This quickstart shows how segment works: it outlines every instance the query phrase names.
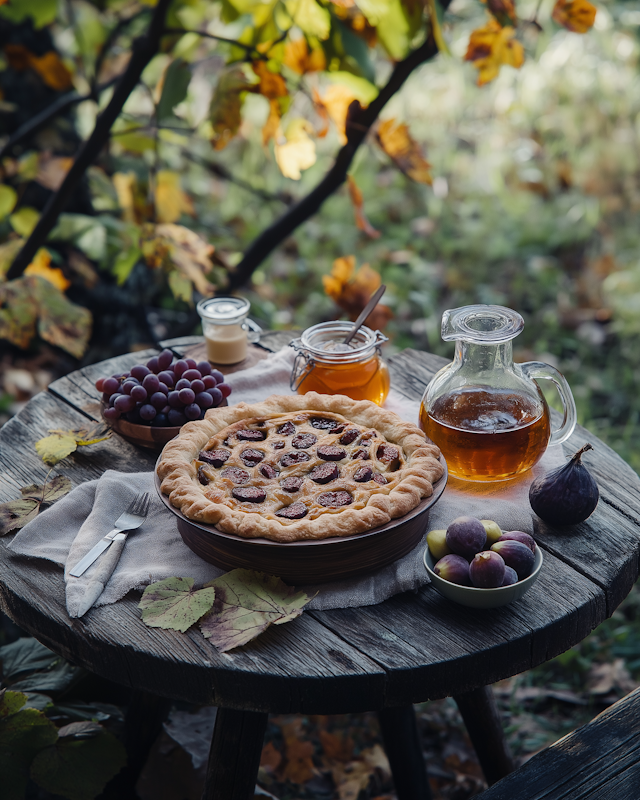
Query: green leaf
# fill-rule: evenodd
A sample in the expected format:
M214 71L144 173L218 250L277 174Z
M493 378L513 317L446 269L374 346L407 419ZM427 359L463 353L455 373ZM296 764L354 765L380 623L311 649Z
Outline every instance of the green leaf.
M18 712L23 707L27 701L27 695L17 692L9 691L3 688L0 692L0 718L7 717Z
M112 271L120 287L125 283L142 254L138 246L134 246L128 250L119 252L114 263Z
M7 4L0 7L0 16L14 23L21 23L31 16L35 28L41 28L53 22L56 18L58 10L58 0L12 0Z
M2 665L2 671L3 679L14 679L18 674L49 668L54 662L60 660L58 656L35 639L30 637L21 637L14 642L0 648L0 661Z
M168 283L173 295L176 299L181 300L189 304L193 304L193 285L189 279L177 271L174 270L168 274Z
M31 763L39 751L54 744L58 738L57 728L42 712L31 708L25 708L8 716L0 716L0 768L2 800L23 800L27 785Z
M255 638L271 624L281 624L298 617L311 598L303 592L296 592L295 588L286 585L280 578L252 570L235 569L206 585L215 588L215 602L213 608L199 624L204 636L212 641L220 651L224 652L245 644Z
M121 145L124 149L131 153L138 154L142 154L148 151L153 151L155 147L155 142L153 138L147 134L133 131L120 135L115 132L112 134L114 143Z
M17 193L12 187L5 185L0 185L0 221L12 212L17 200Z
M71 435L52 434L35 442L35 448L37 453L44 463L50 466L54 466L77 449L77 445L75 437Z
M59 737L55 744L40 751L35 757L31 766L30 775L36 784L46 791L73 800L91 800L100 794L106 785L126 764L126 753L122 744L111 734L92 722L80 722L71 724L60 729Z
M0 536L21 528L37 516L43 505L47 505L52 503L69 492L72 485L68 477L58 476L44 486L32 484L21 488L22 499L0 504Z
M40 216L40 212L33 208L29 207L24 207L19 210L11 214L9 218L12 227L20 236L27 237L31 234Z
M23 679L12 684L12 690L24 692L36 692L41 693L54 692L63 692L79 679L84 674L81 668L73 666L62 659L58 659L51 669L44 671L40 671L34 672Z
M157 108L157 116L160 121L164 120L172 115L173 108L185 99L192 75L190 67L186 62L181 59L176 59L169 66L164 75L164 81L161 96Z
M350 89L356 99L363 105L367 105L373 101L377 96L379 92L377 87L364 78L356 76L351 73L342 71L337 71L326 74L332 82L344 85Z
M215 597L215 590L209 587L193 591L194 580L190 578L169 578L150 585L145 589L139 605L142 610L142 620L149 626L177 630L184 632L197 621L212 607Z
M331 24L331 17L328 10L319 5L315 0L285 0L285 6L293 22L305 33L310 36L315 36L322 40L326 40L329 36Z
M338 21L337 25L345 53L352 58L360 69L364 78L373 85L375 78L375 71L369 55L369 48L365 41L340 21Z

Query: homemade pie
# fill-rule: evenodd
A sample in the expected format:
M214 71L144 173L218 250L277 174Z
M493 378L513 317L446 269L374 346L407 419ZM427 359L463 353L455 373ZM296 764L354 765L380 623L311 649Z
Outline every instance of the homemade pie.
M370 530L408 513L433 492L432 484L444 474L437 449L419 428L369 401L355 401L341 395L327 395L310 392L304 395L272 396L252 406L244 403L208 411L205 419L185 424L177 437L166 445L157 468L162 490L182 513L192 520L215 525L219 530L248 538L262 537L279 542L346 536Z

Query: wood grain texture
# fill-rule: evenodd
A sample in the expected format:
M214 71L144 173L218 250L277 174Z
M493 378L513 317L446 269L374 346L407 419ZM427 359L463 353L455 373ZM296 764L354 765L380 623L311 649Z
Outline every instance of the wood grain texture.
M478 796L478 800L637 800L640 795L640 688L606 710L591 722L565 737L532 758L523 766Z
M340 713L405 706L418 701L468 692L544 662L581 640L611 613L638 576L640 481L616 454L581 428L566 450L572 453L585 436L596 447L587 460L601 487L602 500L594 516L570 533L539 524L537 537L545 552L544 569L537 583L521 601L500 609L484 611L463 608L446 601L429 584L418 592L399 595L377 606L307 613L289 624L272 628L257 640L230 654L221 654L195 630L184 634L147 628L141 622L135 593L114 605L91 610L82 620L70 620L65 610L62 571L48 562L14 557L6 551L6 539L0 541L0 603L6 614L57 652L95 672L134 688L186 701L263 712ZM85 423L100 395L92 384L98 376L118 372L154 353L133 353L80 370L53 383L51 391L38 395L0 431L0 501L17 498L20 486L44 479L47 470L35 453L33 443L55 427L77 427ZM109 468L127 472L153 469L154 456L113 435L107 442L80 449L53 471L68 476L75 485L97 477ZM409 397L420 397L428 380L445 361L429 354L406 351L390 359L393 385ZM263 336L263 345L278 349L293 332L279 332ZM174 352L195 342L190 339L169 342Z

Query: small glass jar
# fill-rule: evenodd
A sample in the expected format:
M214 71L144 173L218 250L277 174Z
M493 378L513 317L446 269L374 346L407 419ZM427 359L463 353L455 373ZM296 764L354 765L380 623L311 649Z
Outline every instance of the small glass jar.
M203 332L205 339L208 360L215 364L225 365L238 363L246 359L248 343L257 341L261 330L257 325L247 318L250 308L249 300L238 297L216 297L201 300L197 305L197 311L202 321Z
M318 324L306 330L299 339L294 340L290 344L297 352L292 371L290 385L292 390L302 394L312 391L333 395L343 394L355 400L369 400L379 405L385 401L389 392L390 380L388 369L380 354L381 345L388 340L383 334L362 326L347 346L342 343L354 324L347 321L332 321Z

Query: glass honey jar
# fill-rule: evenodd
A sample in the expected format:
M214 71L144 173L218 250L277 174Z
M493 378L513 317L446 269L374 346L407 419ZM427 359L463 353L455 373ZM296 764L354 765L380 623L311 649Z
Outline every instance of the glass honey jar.
M380 345L389 340L383 334L363 326L359 329L348 345L344 345L344 340L353 328L353 323L346 321L331 321L318 324L305 330L300 338L289 343L297 351L292 370L290 384L292 391L302 394L312 391L331 395L343 394L355 400L369 400L379 405L385 401L389 392L390 380L388 368L381 356Z

